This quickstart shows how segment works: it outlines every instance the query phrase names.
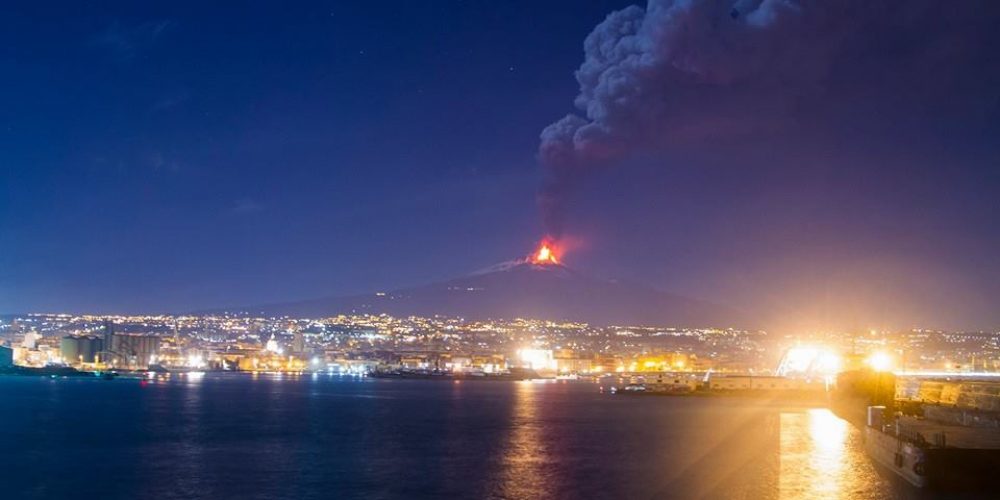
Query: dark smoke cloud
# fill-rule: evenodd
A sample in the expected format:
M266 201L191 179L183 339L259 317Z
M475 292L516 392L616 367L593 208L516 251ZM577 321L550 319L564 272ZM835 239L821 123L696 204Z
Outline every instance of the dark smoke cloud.
M583 114L570 114L542 130L539 157L547 173L538 199L547 229L556 236L562 231L564 199L587 171L611 164L638 151L654 151L716 138L749 137L792 130L807 121L821 120L841 102L872 102L872 96L885 96L887 110L911 110L936 100L948 100L947 106L996 110L997 47L984 42L996 41L997 2L924 0L649 0L645 9L635 6L611 13L584 41L585 60L575 74L581 90L574 103ZM956 102L955 93L966 96Z

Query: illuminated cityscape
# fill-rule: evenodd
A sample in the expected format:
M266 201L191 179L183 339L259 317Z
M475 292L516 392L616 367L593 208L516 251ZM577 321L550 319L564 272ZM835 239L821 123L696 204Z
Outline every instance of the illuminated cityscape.
M37 367L57 364L92 370L121 369L141 371L151 369L279 372L326 371L361 374L383 367L462 372L500 372L511 366L531 368L552 374L581 375L650 372L688 372L793 376L833 375L850 367L874 363L878 368L906 373L1000 373L1000 334L987 332L909 331L778 335L760 331L633 326L597 326L526 319L483 321L438 317L397 318L386 315L340 315L327 318L256 318L241 316L105 316L50 314L6 316L0 321L0 339L11 351L14 365Z
M1000 498L1000 151L1000 0L433 0L249 2L5 0L0 12L0 500L624 499L871 500Z

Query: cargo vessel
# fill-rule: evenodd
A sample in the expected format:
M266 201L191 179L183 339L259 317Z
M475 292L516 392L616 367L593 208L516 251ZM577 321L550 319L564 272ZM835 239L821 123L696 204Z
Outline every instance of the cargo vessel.
M917 488L948 492L1000 493L1000 483L995 476L1000 467L1000 430L954 425L898 413L890 415L884 406L869 406L867 410L867 421L864 430L866 451L875 463Z

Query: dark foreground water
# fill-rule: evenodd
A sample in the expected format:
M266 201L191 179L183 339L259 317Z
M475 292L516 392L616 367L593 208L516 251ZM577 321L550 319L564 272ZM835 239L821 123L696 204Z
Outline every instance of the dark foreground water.
M596 384L581 382L460 382L357 379L307 375L295 376L184 375L156 381L0 377L0 498L196 499L314 498L894 498L906 493L877 472L861 450L860 432L824 409L794 408L744 399L613 396L600 393Z

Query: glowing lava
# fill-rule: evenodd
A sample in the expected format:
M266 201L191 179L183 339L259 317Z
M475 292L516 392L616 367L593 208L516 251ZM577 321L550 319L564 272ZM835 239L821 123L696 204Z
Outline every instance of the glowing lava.
M556 250L552 242L548 241L543 241L537 251L532 256L530 260L533 264L542 265L560 264L559 259L556 254Z

